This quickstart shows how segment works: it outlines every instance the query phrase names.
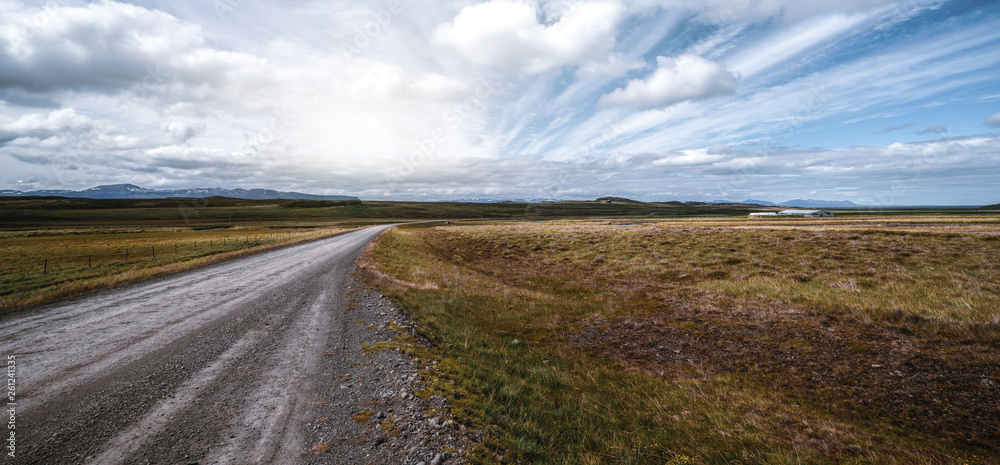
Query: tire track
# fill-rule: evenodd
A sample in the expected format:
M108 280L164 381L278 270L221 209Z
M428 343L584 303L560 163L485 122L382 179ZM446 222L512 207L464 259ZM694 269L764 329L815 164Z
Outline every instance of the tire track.
M242 258L0 317L0 351L19 355L19 456L14 463L185 463L195 457L210 457L211 463L295 463L303 448L298 427L313 402L309 394L322 349L338 327L346 274L352 269L354 259L385 227L378 227Z

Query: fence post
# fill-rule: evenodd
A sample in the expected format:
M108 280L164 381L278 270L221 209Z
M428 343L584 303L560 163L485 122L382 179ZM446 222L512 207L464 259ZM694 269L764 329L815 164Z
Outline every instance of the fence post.
M92 265L92 255L88 255L88 267L89 269Z
M47 274L47 258L44 259L43 268L43 274Z
M127 263L128 257L129 248L127 246L125 254L125 260Z
M152 250L152 258L155 259L155 246L151 246Z

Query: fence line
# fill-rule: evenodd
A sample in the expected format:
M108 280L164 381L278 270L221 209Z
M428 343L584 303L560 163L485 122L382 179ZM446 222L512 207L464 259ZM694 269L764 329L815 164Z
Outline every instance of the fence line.
M279 242L296 237L306 235L299 233L286 233L282 234L274 234L246 236L230 238L223 238L219 249L212 251L214 247L214 240L210 240L207 250L211 254L242 249L254 246L263 245L268 242ZM142 247L125 246L123 259L119 262L113 259L115 254L114 250L121 248L112 248L109 253L97 253L98 259L98 266L102 264L128 263L131 254L133 260L144 260L140 255ZM189 241L173 242L175 256L185 254L183 246L187 242L192 245L188 253L195 253L199 252L197 240ZM63 264L62 268L66 269L66 264L82 263L83 255L73 257L61 258L53 262L53 269L57 269L59 262ZM86 254L87 260L86 270L94 267L94 253ZM145 259L156 260L156 244L150 244L150 255ZM48 273L49 257L43 257L42 270L43 275ZM161 245L161 258L167 255L162 253L164 249ZM112 257L102 261L101 257ZM168 251L170 243L168 242L166 246ZM332 230L328 236L332 237Z

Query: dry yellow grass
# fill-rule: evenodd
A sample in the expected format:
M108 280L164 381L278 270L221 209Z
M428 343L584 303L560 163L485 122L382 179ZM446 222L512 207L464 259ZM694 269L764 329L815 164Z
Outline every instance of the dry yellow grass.
M333 227L319 229L240 229L197 231L186 228L96 228L80 230L71 229L3 232L0 237L0 312L45 302L168 273L181 271L248 254L344 232L349 228Z
M877 218L769 223L744 220L657 221L652 225L622 225L607 221L524 223L403 229L387 233L370 253L380 272L369 275L441 338L443 376L457 381L437 387L472 423L501 425L494 447L486 443L475 459L489 463L491 452L512 449L525 461L547 463L996 463L1000 370L998 360L1000 225L990 218L940 219L894 217L890 223Z

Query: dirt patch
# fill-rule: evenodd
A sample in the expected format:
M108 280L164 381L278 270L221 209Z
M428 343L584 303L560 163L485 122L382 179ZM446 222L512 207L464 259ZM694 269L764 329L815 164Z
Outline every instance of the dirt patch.
M891 426L982 452L988 457L1000 442L1000 369L994 360L998 347L950 340L921 338L906 334L906 328L866 324L851 320L837 320L825 314L760 300L724 301L714 296L711 304L697 304L694 300L665 299L654 315L585 321L583 330L568 336L570 340L635 369L666 374L694 364L710 372L729 374L779 390L792 399L842 418L864 422L883 421Z

